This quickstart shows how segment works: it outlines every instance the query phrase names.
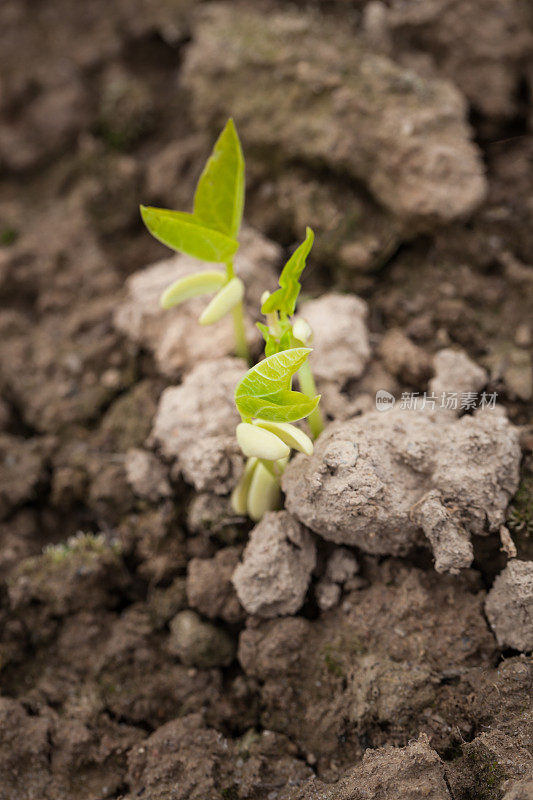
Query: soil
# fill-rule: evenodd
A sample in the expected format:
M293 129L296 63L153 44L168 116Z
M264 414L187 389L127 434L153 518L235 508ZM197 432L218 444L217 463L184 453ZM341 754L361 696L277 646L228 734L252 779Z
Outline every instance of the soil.
M533 216L532 13L520 0L426 0L329 2L140 0L73 4L65 0L2 0L0 18L0 800L394 800L525 800L533 795L533 665L531 661L533 525ZM312 224L318 240L303 289L318 330L326 305L311 299L326 291L353 293L334 307L354 308L354 326L343 328L353 358L333 359L343 342L324 345L324 408L338 422L371 410L375 390L426 392L438 351L461 348L516 428L522 457L518 489L512 498L498 494L498 524L471 533L471 565L451 575L438 573L415 520L402 529L406 547L374 552L349 536L324 538L293 519L277 526L274 547L296 564L295 583L280 599L275 562L263 607L254 596L261 541L250 522L228 511L226 496L243 464L232 444L233 410L215 395L217 427L209 431L209 463L200 431L209 423L209 406L195 406L194 387L243 372L224 339L211 349L161 351L157 323L146 337L133 335L116 317L132 302L126 279L169 254L143 230L138 202L186 209L220 121L234 112L248 159L247 223L273 242L256 238L242 269L268 287L285 251L302 237L304 224ZM158 406L164 391L184 417L174 438ZM509 562L496 529L504 520L518 558ZM499 477L486 467L496 495Z

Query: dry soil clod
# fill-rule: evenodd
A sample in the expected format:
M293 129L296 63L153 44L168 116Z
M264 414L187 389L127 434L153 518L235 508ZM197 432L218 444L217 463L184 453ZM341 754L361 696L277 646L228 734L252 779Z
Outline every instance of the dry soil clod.
M267 513L259 524L253 530L243 555L243 561L236 569L233 575L233 582L240 601L248 613L263 617L272 617L296 613L302 606L316 561L316 550L311 534L293 517L285 511Z
M456 420L445 416L410 412L399 408L386 412L371 412L351 420L331 424L320 437L311 458L296 457L288 466L283 478L287 509L311 529L326 539L339 543L357 546L368 553L402 555L415 545L424 544L423 530L434 553L438 571L454 571L470 565L473 556L468 534L486 535L498 529L503 522L507 505L518 485L520 454L517 429L502 415L488 411Z
M524 652L533 651L533 562L513 559L496 579L487 597L485 606L488 619L500 646L509 647Z

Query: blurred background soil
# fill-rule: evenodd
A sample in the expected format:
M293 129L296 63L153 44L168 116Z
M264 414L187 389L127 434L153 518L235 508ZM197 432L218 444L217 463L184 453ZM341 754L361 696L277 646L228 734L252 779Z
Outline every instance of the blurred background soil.
M315 772L330 783L360 761L367 747L404 746L422 731L448 767L439 799L494 800L503 796L505 781L525 779L532 764L524 717L532 679L525 657L498 648L484 620L480 597L505 562L497 544L479 546L475 568L459 579L434 575L426 558L364 560L358 602L367 615L347 627L340 608L321 615L310 600L299 617L249 625L232 660L245 613L215 614L224 637L215 647L232 655L199 667L176 655L168 622L189 605L185 584L188 562L226 550L234 567L248 526L231 520L207 536L207 524L190 522L191 489L171 474L172 490L139 499L125 476L125 454L145 444L161 391L173 382L148 350L117 330L112 314L124 299L126 278L169 254L140 223L138 204L189 209L196 180L222 123L233 114L241 136L247 162L246 222L279 245L276 262L313 226L317 240L303 289L311 297L330 289L356 293L368 302L373 373L395 391L424 389L428 376L400 368L394 375L378 347L385 334L395 328L429 358L439 349L458 345L488 371L490 388L523 431L522 481L507 521L523 555L531 557L533 522L532 420L533 284L533 6L520 0L333 0L326 2L155 0L1 0L0 10L0 798L254 798L315 797L290 792ZM353 797L343 785L330 797ZM379 597L383 615L372 618ZM383 697L378 711L369 698Z

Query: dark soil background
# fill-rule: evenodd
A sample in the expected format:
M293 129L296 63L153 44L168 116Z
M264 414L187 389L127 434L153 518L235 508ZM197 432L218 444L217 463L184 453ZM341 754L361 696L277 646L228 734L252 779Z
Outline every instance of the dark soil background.
M422 798L464 800L526 799L533 778L532 665L525 655L499 648L483 614L483 597L506 560L496 536L476 543L475 566L458 577L437 575L425 553L402 559L361 557L361 579L336 609L320 614L311 593L299 616L266 621L221 612L214 623L235 656L227 667L177 657L171 620L188 606L187 562L225 552L214 573L233 604L226 564L235 565L251 525L236 520L190 525L191 488L174 476L170 499L138 498L125 478L125 453L145 445L161 391L173 381L159 372L152 354L117 332L112 320L129 275L168 254L139 223L139 202L188 210L196 180L222 121L234 114L247 158L247 222L288 250L309 223L318 237L304 291L311 296L329 288L355 292L369 303L374 372L389 378L395 391L426 389L427 377L400 367L393 376L381 362L379 343L395 327L430 356L441 347L460 346L489 372L490 386L522 432L522 481L506 520L521 558L531 559L533 523L532 343L533 339L533 223L532 5L520 0L425 0L201 3L195 0L1 0L0 15L0 800L198 799ZM402 149L393 122L404 97L404 121L422 132L414 150ZM364 751L388 745L405 748L405 763L387 749L377 767ZM459 157L452 173L447 147Z

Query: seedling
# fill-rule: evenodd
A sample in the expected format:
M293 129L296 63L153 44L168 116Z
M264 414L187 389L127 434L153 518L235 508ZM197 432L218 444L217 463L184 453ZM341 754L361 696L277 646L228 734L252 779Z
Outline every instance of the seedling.
M264 293L261 312L266 316L266 324L257 323L265 341L265 359L250 370L236 388L235 401L243 422L237 427L237 440L248 461L243 475L232 496L233 509L240 513L247 512L252 519L260 519L266 511L278 507L280 500L280 480L292 448L311 456L313 449L312 441L303 431L291 423L307 417L313 438L321 433L323 426L314 380L308 361L312 331L304 319L292 320L301 286L299 281L314 240L313 232L308 227L305 241L298 247L283 269L279 281L280 287L272 294ZM302 392L292 391L292 378L296 373Z
M313 449L312 440L292 422L307 418L314 439L322 432L323 426L315 384L308 362L313 332L303 319L292 320L301 286L299 281L314 240L313 232L307 227L305 240L296 250L281 272L277 291L263 294L261 310L267 323L257 323L265 341L265 358L250 369L236 387L235 401L242 420L236 430L237 441L247 459L245 470L232 495L232 507L239 513L248 513L253 520L260 520L266 511L278 508L281 498L280 479L293 448L311 456ZM196 188L192 214L141 206L142 217L149 231L159 240L173 249L205 261L225 264L226 269L202 271L184 277L167 288L160 299L162 307L168 309L198 295L214 293L213 297L198 320L203 325L213 324L231 312L233 317L237 355L249 360L249 353L245 335L243 309L244 284L234 273L234 257L239 245L238 234L242 218L244 199L244 160L234 122L230 119L217 141ZM292 390L292 379L297 374L301 391Z
M234 258L239 246L238 235L242 219L244 200L244 158L235 125L230 118L219 137L199 179L195 193L192 213L141 206L141 215L146 226L155 238L176 251L189 255L205 262L224 264L225 270L203 271L184 277L168 287L161 297L161 307L168 309L196 296L215 293L213 298L199 318L200 325L211 325L232 312L236 354L249 361L249 352L245 332L243 310L244 284L234 273Z

